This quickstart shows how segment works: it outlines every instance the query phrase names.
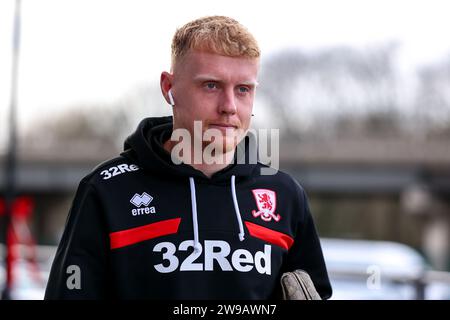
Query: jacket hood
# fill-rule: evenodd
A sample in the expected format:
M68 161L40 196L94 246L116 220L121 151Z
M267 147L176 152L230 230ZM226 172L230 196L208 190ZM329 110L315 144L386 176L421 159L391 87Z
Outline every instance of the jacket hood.
M131 150L132 155L145 170L148 170L155 174L161 174L177 178L194 177L199 180L210 180L215 182L228 181L233 174L238 179L248 178L255 174L257 165L244 161L243 156L247 160L249 159L249 150L256 150L256 145L250 145L256 140L247 135L236 148L244 148L245 152L236 152L234 160L230 165L214 174L209 178L200 171L185 163L177 164L172 162L170 153L166 151L163 147L164 142L171 137L173 126L173 119L171 115L165 117L156 117L146 118L141 121L136 130L125 140L124 147L125 152L123 154L126 156L127 151Z

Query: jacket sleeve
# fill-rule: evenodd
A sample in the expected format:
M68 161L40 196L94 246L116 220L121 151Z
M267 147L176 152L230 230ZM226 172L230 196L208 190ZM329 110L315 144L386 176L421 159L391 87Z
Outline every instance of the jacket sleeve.
M295 237L293 246L289 250L286 262L283 268L283 272L301 269L307 272L310 276L318 293L322 299L326 299L330 298L332 294L332 290L327 271L317 231L311 214L307 197L303 190L299 185L300 191L299 199L300 213L300 217L297 228L297 232Z
M71 207L66 223L65 228L54 259L47 285L44 299L100 299L107 298L108 288L109 266L109 240L104 215L95 188L84 179L80 183Z

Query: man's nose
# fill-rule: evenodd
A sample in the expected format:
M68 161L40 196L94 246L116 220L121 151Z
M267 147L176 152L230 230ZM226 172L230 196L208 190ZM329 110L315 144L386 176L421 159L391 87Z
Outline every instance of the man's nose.
M234 114L237 112L237 108L235 98L234 90L230 89L226 89L228 90L224 90L221 96L221 98L219 102L219 112L222 113L230 114Z

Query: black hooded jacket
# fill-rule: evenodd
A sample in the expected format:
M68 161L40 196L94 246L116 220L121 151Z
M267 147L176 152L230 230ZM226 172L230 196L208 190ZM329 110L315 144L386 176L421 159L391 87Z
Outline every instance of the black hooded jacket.
M231 164L209 178L201 172L186 164L175 165L171 160L170 154L163 149L163 143L170 137L172 130L172 117L145 118L125 143L125 151L118 157L101 164L81 181L74 199L52 267L45 295L46 299L268 299L276 298L281 272L302 269L308 272L322 298L330 298L331 290L319 240L309 209L306 194L300 185L288 175L280 171L273 175L261 175L262 164ZM238 147L248 146L250 139L245 139Z

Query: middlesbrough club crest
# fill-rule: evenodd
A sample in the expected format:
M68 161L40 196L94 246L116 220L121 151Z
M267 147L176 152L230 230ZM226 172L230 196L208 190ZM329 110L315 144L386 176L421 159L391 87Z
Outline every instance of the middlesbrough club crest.
M252 191L259 211L253 210L251 214L255 217L261 217L265 221L269 222L273 219L277 222L281 219L280 215L275 213L276 205L276 194L274 191L267 189L253 189Z

